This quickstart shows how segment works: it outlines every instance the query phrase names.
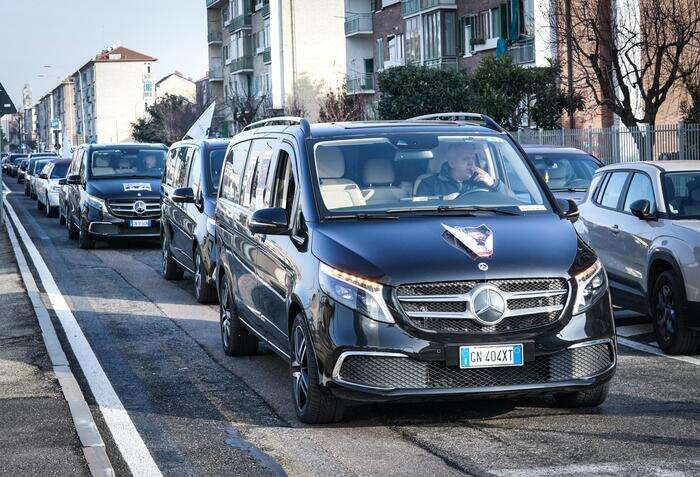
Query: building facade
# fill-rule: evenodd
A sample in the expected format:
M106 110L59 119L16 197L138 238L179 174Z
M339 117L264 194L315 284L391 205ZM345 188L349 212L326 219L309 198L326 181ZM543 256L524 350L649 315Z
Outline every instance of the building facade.
M156 99L159 99L169 94L172 95L184 97L193 103L196 101L196 87L195 82L178 71L176 71L160 79L155 85L156 95Z
M318 117L321 96L330 89L339 88L345 80L347 59L344 29L345 0L307 0L303 1L273 0L205 0L207 9L210 95L218 101L216 115L224 125L220 132L224 135L234 131L232 106L237 102L250 103L269 113L303 114L313 119Z

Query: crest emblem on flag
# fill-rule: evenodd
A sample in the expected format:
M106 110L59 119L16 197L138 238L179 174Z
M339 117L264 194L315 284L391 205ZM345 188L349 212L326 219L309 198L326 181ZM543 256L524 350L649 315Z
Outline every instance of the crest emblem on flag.
M490 258L493 254L493 232L484 223L477 227L454 227L443 224L442 225L445 230L443 234L448 241L459 248L466 248L469 253L475 257L484 258Z

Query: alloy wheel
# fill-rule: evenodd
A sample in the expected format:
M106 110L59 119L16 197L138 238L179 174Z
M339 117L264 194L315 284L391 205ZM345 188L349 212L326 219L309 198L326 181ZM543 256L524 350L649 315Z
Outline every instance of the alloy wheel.
M195 266L194 279L195 289L198 296L201 294L202 279L201 266L201 259L199 253L196 253L195 258Z
M228 350L231 336L231 306L229 296L228 286L224 284L222 292L220 310L221 308L221 331L223 348Z
M666 343L672 341L676 328L676 318L677 314L673 292L668 284L663 284L658 292L656 307L656 316L657 326L661 339Z
M291 364L294 383L294 394L297 407L301 410L305 409L308 400L309 380L308 357L308 349L305 335L301 326L296 326L293 333L293 360Z
M165 236L163 236L162 245L162 273L165 275L167 271L168 257L168 245Z

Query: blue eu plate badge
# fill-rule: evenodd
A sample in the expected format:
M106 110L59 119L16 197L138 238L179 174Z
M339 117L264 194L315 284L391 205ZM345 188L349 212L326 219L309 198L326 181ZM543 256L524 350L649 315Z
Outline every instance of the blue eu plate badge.
M523 356L523 344L497 344L499 345L460 346L460 368L474 368L493 367L516 366L522 366L524 361Z

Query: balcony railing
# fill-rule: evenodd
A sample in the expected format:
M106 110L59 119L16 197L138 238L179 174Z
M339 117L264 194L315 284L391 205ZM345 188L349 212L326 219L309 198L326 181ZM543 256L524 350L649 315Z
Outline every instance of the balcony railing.
M435 68L443 70L458 70L458 61L456 57L441 57L434 59L429 59L424 61L424 65L428 67Z
M533 40L528 40L523 43L515 44L508 48L508 52L514 64L522 64L533 63L535 60L535 48Z
M221 31L209 31L208 34L208 43L210 44L217 43L221 43L223 40L223 35Z
M219 67L211 67L210 66L208 78L209 76L209 81L223 81L223 72L221 66L217 66Z
M345 26L345 36L351 36L361 34L372 34L373 28L372 17L372 13L363 13L359 14L352 14L346 18L344 26Z
M224 0L205 0L206 2L206 7L209 8L219 7L220 5L224 3Z
M228 27L231 33L243 28L250 28L252 23L251 22L252 15L248 13L237 16L232 19Z
M347 93L349 94L374 93L374 75L371 73L365 73L367 74L353 75L348 75L346 79L347 86Z
M232 74L245 73L253 70L253 58L249 56L233 59L230 64L230 70Z
M271 62L271 50L268 46L263 52L263 62L266 63L266 64Z
M414 14L420 11L436 7L443 6L456 6L457 3L456 0L403 0L402 7L402 13L403 17Z
M265 3L262 8L261 11L262 16L265 18L269 17L270 13L270 8L269 3Z

